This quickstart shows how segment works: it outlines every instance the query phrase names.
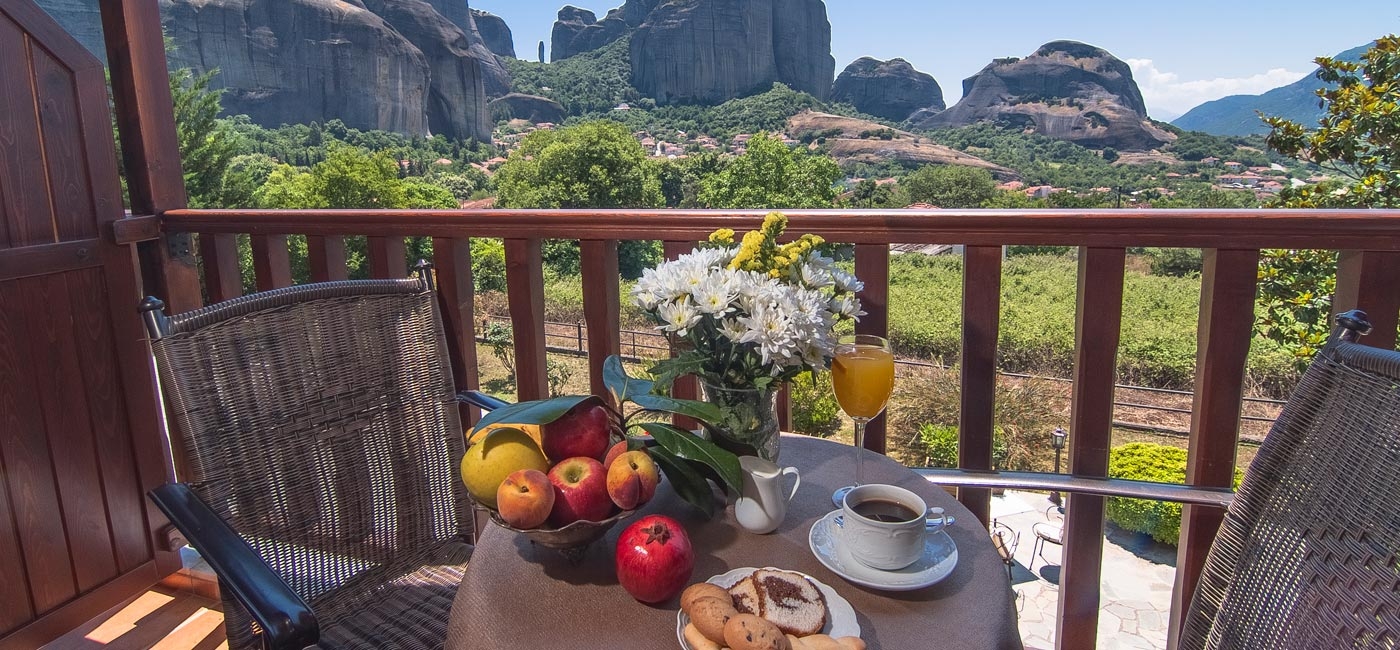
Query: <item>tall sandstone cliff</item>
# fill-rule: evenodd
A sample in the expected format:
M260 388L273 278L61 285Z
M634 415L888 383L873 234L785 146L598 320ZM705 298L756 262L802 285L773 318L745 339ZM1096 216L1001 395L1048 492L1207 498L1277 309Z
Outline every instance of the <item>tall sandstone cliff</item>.
M421 134L432 132L458 138L489 139L491 126L486 105L488 88L505 95L509 88L509 75L475 29L466 0L159 0L163 26L173 45L168 57L172 68L188 67L198 72L218 68L214 85L225 90L222 100L227 113L249 115L254 122L267 126L339 119L351 127ZM97 0L38 0L40 5L101 58L103 51Z
M1088 147L1112 147L1124 150L1148 150L1175 139L1174 135L1148 121L1143 99L1127 64L1100 48L1073 41L1055 41L1044 45L1027 58L997 59L963 83L963 99L950 109L933 115L917 114L913 127L926 129L963 126L979 122L993 122L1027 129L1052 138L1066 140Z
M822 0L629 0L599 20L593 12L568 5L561 10L553 29L551 60L555 61L596 49L630 34L630 54L633 72L632 83L642 93L664 103L716 103L782 83L824 99L829 94L836 65L830 51L831 27Z
M488 12L472 9L470 15L486 47L496 56L516 58L512 32L506 22L500 17Z
M831 95L832 101L850 103L861 112L898 122L904 121L917 111L924 109L934 112L941 111L946 108L941 88L932 76L917 70L902 58L881 61L870 57L862 57L848 65L836 80Z

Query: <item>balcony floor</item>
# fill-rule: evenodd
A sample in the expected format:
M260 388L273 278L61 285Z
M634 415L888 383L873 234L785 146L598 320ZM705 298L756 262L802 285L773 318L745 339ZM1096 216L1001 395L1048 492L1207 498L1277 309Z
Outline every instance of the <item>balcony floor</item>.
M218 601L182 589L158 585L127 602L103 613L83 626L45 646L43 650L95 650L99 649L142 650L227 650L222 614Z

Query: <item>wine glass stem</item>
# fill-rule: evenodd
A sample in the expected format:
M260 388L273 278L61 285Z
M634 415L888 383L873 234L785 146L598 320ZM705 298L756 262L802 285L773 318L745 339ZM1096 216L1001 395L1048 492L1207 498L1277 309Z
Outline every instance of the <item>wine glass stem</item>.
M855 427L854 436L855 458L855 485L859 486L865 484L863 471L864 449L864 436L866 424L869 420L866 418L853 418Z

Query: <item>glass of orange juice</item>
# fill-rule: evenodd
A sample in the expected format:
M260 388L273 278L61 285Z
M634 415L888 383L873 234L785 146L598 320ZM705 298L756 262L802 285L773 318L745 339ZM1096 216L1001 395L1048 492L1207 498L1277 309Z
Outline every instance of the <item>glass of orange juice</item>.
M864 431L868 422L883 412L891 395L894 381L894 358L888 339L871 335L847 335L838 340L831 365L831 377L836 398L843 411L854 420L855 470L855 485L839 488L833 495L833 501L839 508L846 493L863 483Z

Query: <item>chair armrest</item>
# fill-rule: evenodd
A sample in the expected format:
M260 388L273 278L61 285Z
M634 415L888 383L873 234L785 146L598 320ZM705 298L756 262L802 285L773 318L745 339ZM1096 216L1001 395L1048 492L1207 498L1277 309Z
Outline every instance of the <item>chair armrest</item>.
M310 608L263 560L243 539L185 484L171 482L151 490L148 496L200 553L218 576L222 585L230 590L235 600L245 607L256 622L262 627L267 647L277 650L299 650L316 644L319 638L318 622Z
M1124 497L1228 508L1235 497L1233 490L1195 487L1124 479L1079 477L1071 475L1034 472L1008 472L929 468L917 468L916 472L932 483L942 486L957 487L1046 490L1116 497Z
M509 405L510 403L499 399L478 391L463 391L457 395L457 401L466 403L488 412Z

